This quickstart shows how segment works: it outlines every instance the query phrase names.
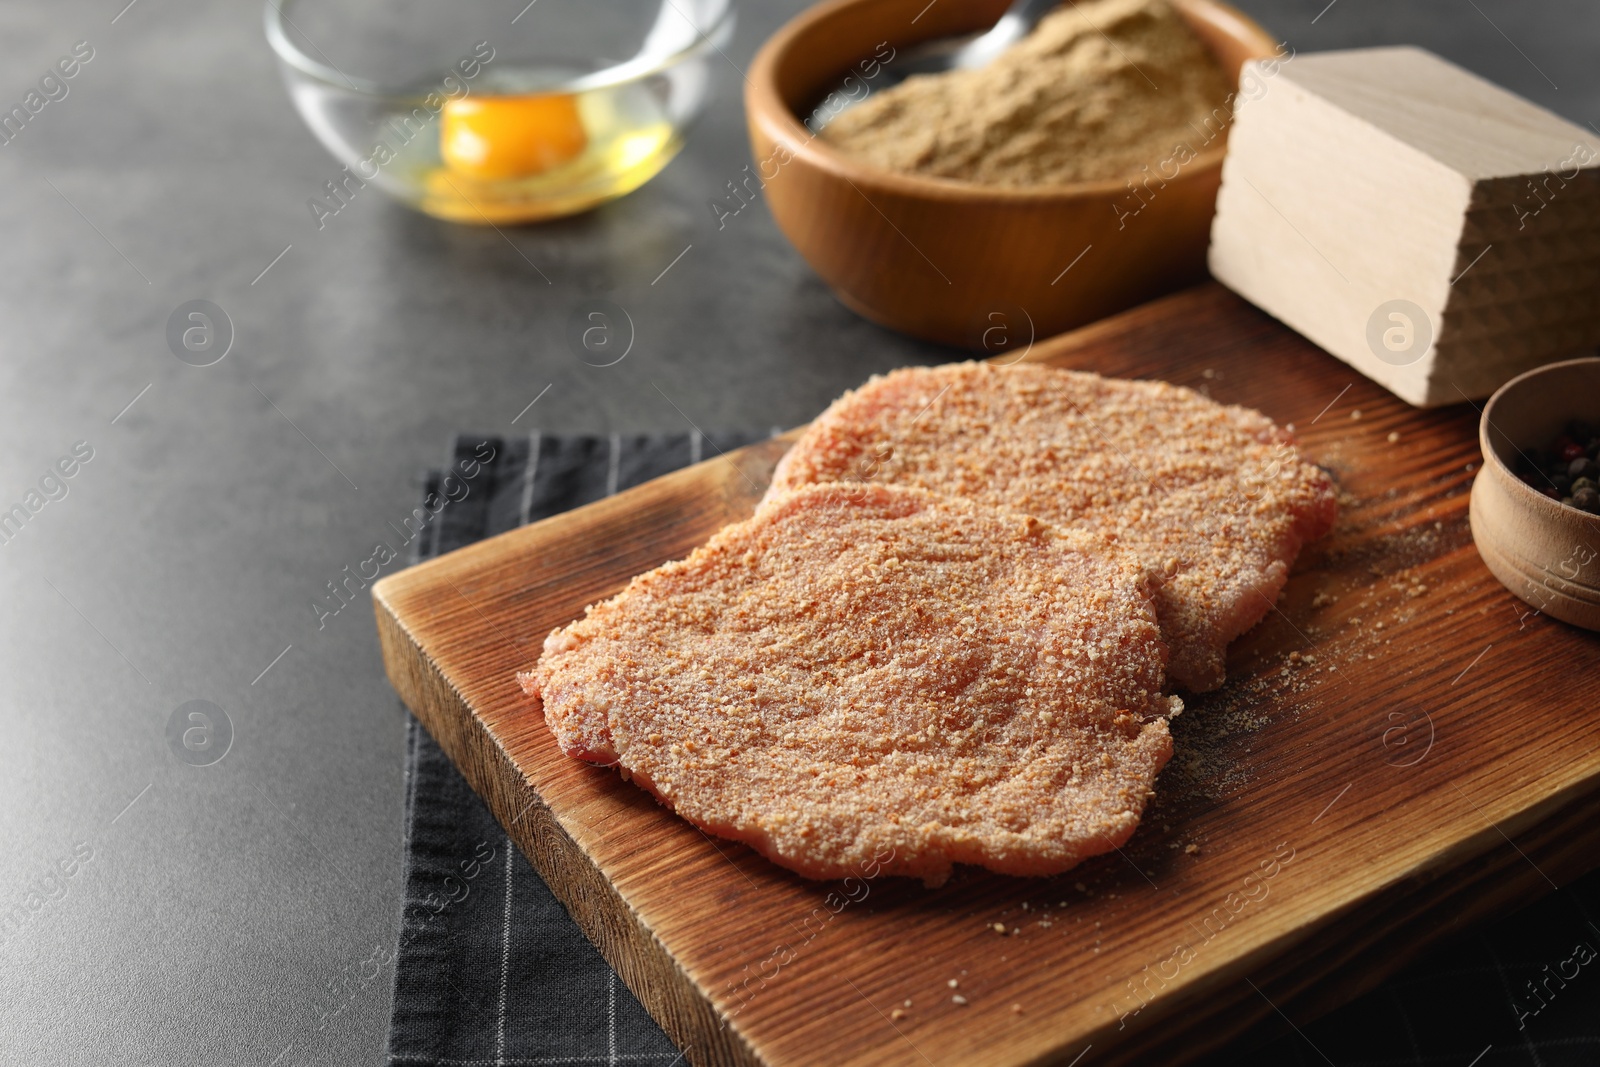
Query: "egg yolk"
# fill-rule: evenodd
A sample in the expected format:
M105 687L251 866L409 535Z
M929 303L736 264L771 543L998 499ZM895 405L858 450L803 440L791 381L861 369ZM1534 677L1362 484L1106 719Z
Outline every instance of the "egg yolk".
M573 159L582 152L588 141L575 98L568 94L521 97L466 97L448 101L443 109L440 128L442 160L454 171L477 180L515 179L541 174Z

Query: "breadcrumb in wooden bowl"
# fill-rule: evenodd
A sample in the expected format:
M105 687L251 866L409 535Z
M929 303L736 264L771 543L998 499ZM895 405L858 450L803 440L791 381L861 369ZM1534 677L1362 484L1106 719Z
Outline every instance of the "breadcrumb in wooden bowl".
M738 225L742 204L763 196L781 230L841 301L869 319L917 337L982 350L991 315L1005 315L1010 329L1040 338L1102 317L1203 278L1227 128L1236 102L1268 89L1264 83L1239 87L1240 68L1246 59L1286 55L1259 25L1219 0L1171 0L1180 17L1216 58L1228 88L1191 136L1122 176L1103 180L1010 187L926 174L901 173L865 162L814 134L801 120L843 77L926 40L969 34L994 24L1007 0L928 5L925 0L831 0L806 11L779 30L759 51L746 79L745 104L755 164L730 182L729 207L717 212L719 227Z

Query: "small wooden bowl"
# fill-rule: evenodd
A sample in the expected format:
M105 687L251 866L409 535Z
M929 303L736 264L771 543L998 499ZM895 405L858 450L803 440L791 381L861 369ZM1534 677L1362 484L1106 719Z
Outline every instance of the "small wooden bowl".
M1032 340L1088 322L1202 278L1225 141L1217 137L1162 185L1153 180L1141 199L1124 180L1013 188L894 173L863 164L812 135L799 119L860 62L870 59L883 41L899 51L922 41L971 33L994 24L1008 0L929 4L925 0L830 0L797 16L764 44L749 71L745 94L748 124L760 180L779 228L845 304L876 322L924 339L984 349L985 331L998 322ZM1244 14L1216 0L1175 0L1182 16L1217 57L1235 85L1244 60L1276 53L1276 42Z
M1470 505L1471 530L1479 552L1490 571L1515 595L1545 614L1590 630L1600 630L1600 516L1584 513L1543 495L1514 472L1519 451L1531 457L1544 448L1570 420L1593 421L1600 416L1600 358L1585 358L1547 365L1523 374L1502 386L1485 405L1480 425L1480 443L1485 461L1474 482Z

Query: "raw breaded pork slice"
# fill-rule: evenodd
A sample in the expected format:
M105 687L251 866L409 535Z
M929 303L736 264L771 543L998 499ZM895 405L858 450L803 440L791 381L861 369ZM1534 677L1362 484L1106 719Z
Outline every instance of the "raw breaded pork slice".
M1227 644L1259 622L1271 609L1303 544L1330 531L1336 517L1336 495L1329 477L1297 456L1291 436L1255 410L1216 403L1189 389L1158 382L1124 380L1031 365L960 364L894 371L842 396L819 417L779 464L768 496L816 482L861 481L910 486L1029 513L1051 524L1119 534L1123 543L1165 574L1156 609L1172 656L1167 672L1180 687L1199 693L1223 684Z
M939 883L958 862L1016 875L1050 875L1120 845L1133 833L1171 748L1166 718L1182 705L1160 694L1166 653L1149 599L1155 581L1141 563L1096 534L1050 530L1037 520L917 491L875 486L812 487L766 503L753 518L726 528L689 556L638 577L620 594L549 636L537 668L518 679L542 700L546 722L567 755L620 766L622 773L709 833L745 842L775 862L810 878L839 878L868 867Z

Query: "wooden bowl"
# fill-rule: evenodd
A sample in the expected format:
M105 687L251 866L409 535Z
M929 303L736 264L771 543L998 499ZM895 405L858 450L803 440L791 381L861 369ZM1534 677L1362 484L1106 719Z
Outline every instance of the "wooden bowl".
M1210 225L1220 180L1225 138L1217 137L1162 185L1155 179L1136 196L1125 179L1012 189L890 172L859 162L812 135L800 119L856 65L872 57L883 41L899 51L924 40L971 33L994 24L1008 0L931 4L924 0L830 0L797 16L765 43L749 70L745 94L748 124L760 180L778 226L845 305L876 322L924 339L992 351L984 332L999 322L1031 341L1107 315L1204 277ZM1235 84L1245 59L1275 54L1276 42L1249 18L1217 0L1174 0L1182 16L1218 59Z
M1587 629L1600 630L1600 516L1584 513L1548 497L1521 480L1514 471L1519 451L1531 457L1547 446L1569 420L1595 421L1600 415L1600 358L1584 358L1543 366L1510 380L1493 395L1483 410L1479 439L1485 461L1474 482L1470 505L1471 530L1479 552L1490 571L1513 593L1540 612Z

